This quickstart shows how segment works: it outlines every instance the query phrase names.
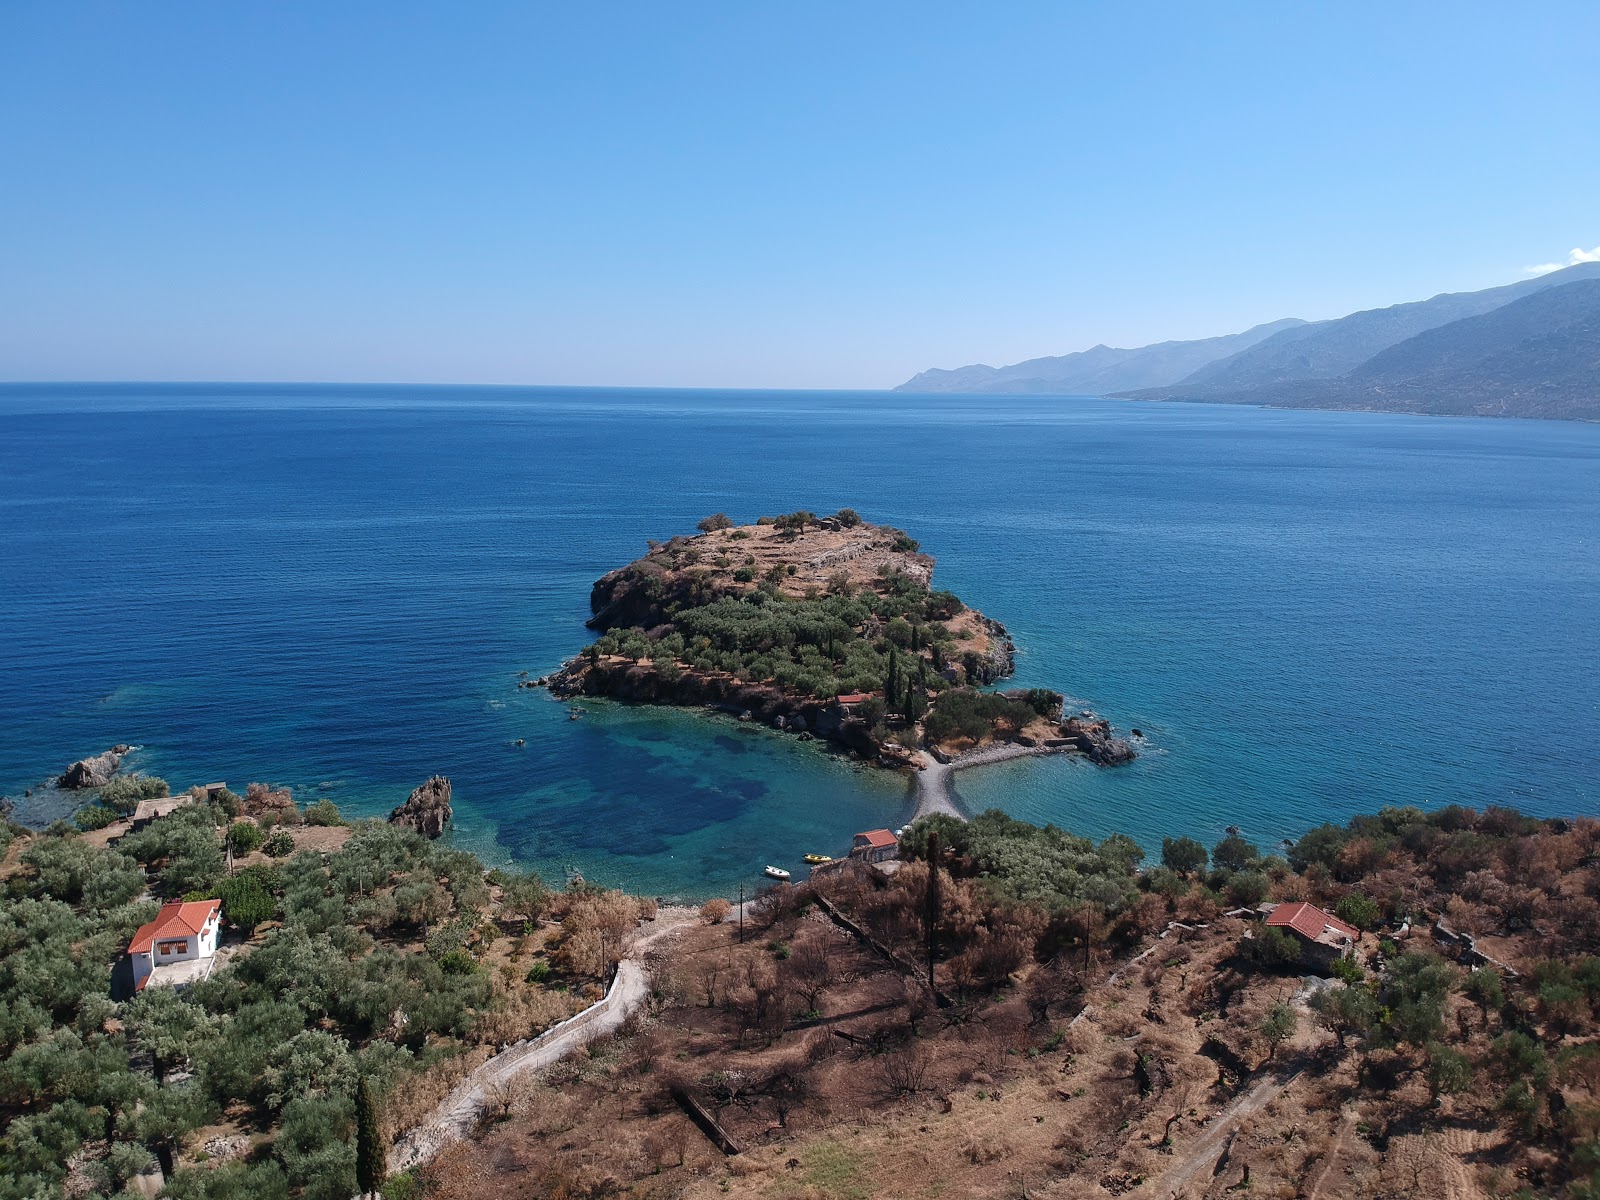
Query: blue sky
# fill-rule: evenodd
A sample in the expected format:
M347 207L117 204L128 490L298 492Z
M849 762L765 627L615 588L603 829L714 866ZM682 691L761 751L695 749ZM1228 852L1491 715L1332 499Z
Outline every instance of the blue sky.
M1287 315L1311 318L1508 281L1600 242L1600 5L1473 3L759 3L105 3L9 0L0 5L0 379L274 379L806 387L890 387L919 369L1228 332Z

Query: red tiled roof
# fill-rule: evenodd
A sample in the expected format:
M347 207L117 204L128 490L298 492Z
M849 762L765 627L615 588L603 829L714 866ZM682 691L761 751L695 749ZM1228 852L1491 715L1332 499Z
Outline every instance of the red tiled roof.
M893 833L885 829L881 829L856 834L854 840L858 843L865 846L875 848L891 847L897 845L897 840Z
M870 698L871 693L852 693L843 695L837 696L837 703L844 705L860 704Z
M191 902L172 901L163 905L155 919L137 930L128 948L129 953L149 952L157 938L198 935L212 915L220 910L220 899Z
M1316 939L1329 929L1353 939L1359 939L1359 932L1336 917L1307 902L1300 902L1292 904L1281 904L1268 915L1265 923L1270 926L1289 927L1309 939Z

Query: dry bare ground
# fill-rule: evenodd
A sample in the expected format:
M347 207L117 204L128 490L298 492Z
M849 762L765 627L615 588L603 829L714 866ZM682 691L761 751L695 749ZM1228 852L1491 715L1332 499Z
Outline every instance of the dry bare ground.
M1173 934L1089 989L1085 1016L1068 1030L1074 1005L1034 1021L1017 988L950 1012L933 1009L894 968L814 913L787 916L738 945L732 926L688 929L656 978L650 1018L638 1031L547 1069L513 1097L473 1142L445 1150L429 1170L439 1197L759 1197L804 1200L971 1196L980 1198L1148 1196L1161 1198L1434 1196L1486 1200L1513 1192L1498 1166L1513 1148L1495 1127L1473 1128L1432 1103L1417 1073L1373 1060L1370 1071L1396 1070L1392 1085L1357 1087L1358 1050L1341 1054L1298 1002L1298 1029L1272 1056L1257 1030L1270 1005L1295 997L1299 979L1239 974L1231 964L1240 926L1224 919L1181 944ZM699 1097L741 1152L724 1155L673 1100L674 1088ZM781 976L786 1001L764 1010L759 996Z

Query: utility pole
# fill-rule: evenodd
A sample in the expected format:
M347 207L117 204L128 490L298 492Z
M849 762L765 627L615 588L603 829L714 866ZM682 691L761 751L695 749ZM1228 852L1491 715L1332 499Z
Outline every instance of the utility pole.
M739 922L738 927L739 931L738 936L739 943L742 944L744 939L744 915L745 893L745 885L741 883L739 889Z
M928 842L929 873L926 902L927 968L930 991L936 993L934 974L936 947L936 924L939 917L940 900L939 891L940 841L938 832L930 832Z

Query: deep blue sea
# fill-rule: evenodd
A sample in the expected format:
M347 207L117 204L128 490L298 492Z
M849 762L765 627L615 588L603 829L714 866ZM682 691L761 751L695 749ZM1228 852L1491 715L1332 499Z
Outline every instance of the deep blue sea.
M434 772L454 780L458 840L489 857L668 896L721 894L808 850L839 853L854 830L897 823L909 811L906 781L722 717L594 703L578 722L543 693L517 690L518 672L545 673L584 644L590 582L714 510L739 516L847 506L911 531L938 560L935 580L1008 625L1020 649L1018 684L1051 686L1150 738L1145 755L1120 771L1054 758L987 767L958 777L963 800L1099 837L1120 829L1157 848L1164 832L1214 839L1231 823L1262 845L1382 804L1509 803L1539 814L1600 814L1600 426L1030 397L920 397L901 394L378 387L13 385L0 388L0 786L34 822L57 814L22 793L75 758L123 740L143 747L131 764L174 783L272 781L357 814L382 814Z

